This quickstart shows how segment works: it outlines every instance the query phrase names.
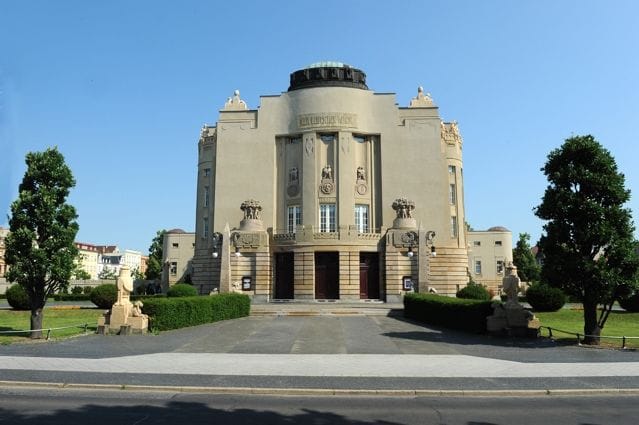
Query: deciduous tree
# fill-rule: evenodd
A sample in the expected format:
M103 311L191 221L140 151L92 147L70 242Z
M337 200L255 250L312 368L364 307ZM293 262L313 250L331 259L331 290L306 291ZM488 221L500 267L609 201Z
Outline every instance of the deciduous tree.
M633 227L630 210L623 207L630 197L630 193L625 187L625 176L618 171L616 163L610 152L601 146L591 135L568 138L561 147L552 151L542 169L549 182L541 203L534 212L540 218L547 221L539 245L544 257L541 279L563 290L582 301L584 309L584 323L585 343L598 344L601 330L604 326L615 300L625 295L636 282L635 278L638 267L637 255L633 248ZM598 316L597 308L601 303L602 309Z
M522 281L527 282L535 282L539 281L541 268L537 262L533 254L529 243L530 239L530 235L527 233L520 233L519 238L513 251L513 262L517 269L518 274Z
M153 239L151 244L149 248L149 257L148 264L146 272L146 279L149 280L161 279L162 275L162 270L163 244L164 236L167 231L163 229L158 231Z
M31 338L40 338L43 320L43 309L48 297L67 286L75 267L74 261L79 253L73 242L79 228L75 208L66 202L70 189L76 185L71 171L65 163L63 155L55 147L42 152L31 152L26 155L27 170L20 185L18 198L12 203L9 223L11 232L6 239L6 262L10 266L7 275L8 280L20 284L26 291L29 297L31 310Z

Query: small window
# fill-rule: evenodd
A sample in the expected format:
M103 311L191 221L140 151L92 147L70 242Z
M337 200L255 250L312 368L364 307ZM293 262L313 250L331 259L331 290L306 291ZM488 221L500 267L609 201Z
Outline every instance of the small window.
M355 225L359 233L367 233L369 228L368 218L370 214L368 213L369 209L368 205L355 205Z
M481 246L481 242L479 241L473 241L473 246L477 246L477 247Z
M449 202L451 205L455 205L456 203L456 184L450 184L449 187Z
M288 207L287 211L288 215L287 226L287 233L295 233L297 225L302 225L302 216L301 207L298 205L293 205Z
M321 133L320 138L324 143L329 143L334 141L335 139L335 135L333 134L322 134Z
M475 260L475 274L477 275L481 275L482 273L482 267L481 260Z
M172 247L174 248L178 248L179 246L179 244L177 243L172 243Z
M209 207L210 199L210 195L209 186L205 186L204 191L204 207Z
M449 174L453 174L453 176L456 172L456 166L452 165L450 165L449 164L448 169Z
M336 204L320 204L320 232L336 232Z
M177 262L171 262L170 265L170 275L172 276L176 276L177 274Z
M502 241L495 241L495 246L502 246Z
M287 144L294 144L301 143L301 137L291 137L287 139Z
M457 237L457 217L455 216L451 216L451 237Z
M496 268L497 274L503 274L504 272L504 261L502 260L497 260L496 264Z
M209 168L205 168L204 171L204 177L209 177L211 172L211 169Z

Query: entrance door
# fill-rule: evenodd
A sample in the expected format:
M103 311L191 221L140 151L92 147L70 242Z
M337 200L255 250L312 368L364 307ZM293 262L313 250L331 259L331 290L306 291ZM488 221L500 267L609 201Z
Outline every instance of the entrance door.
M380 299L379 274L379 258L378 253L360 253L360 299Z
M294 299L294 253L275 253L275 299Z
M338 253L315 253L315 299L339 299L339 257Z

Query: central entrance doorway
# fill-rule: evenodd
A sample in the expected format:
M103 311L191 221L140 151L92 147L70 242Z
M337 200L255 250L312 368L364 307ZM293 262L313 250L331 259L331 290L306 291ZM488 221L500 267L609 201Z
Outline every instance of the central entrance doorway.
M360 299L380 299L379 271L379 257L378 253L373 252L369 253L360 253Z
M275 299L294 299L294 253L275 253Z
M339 254L335 252L315 252L315 299L339 299Z

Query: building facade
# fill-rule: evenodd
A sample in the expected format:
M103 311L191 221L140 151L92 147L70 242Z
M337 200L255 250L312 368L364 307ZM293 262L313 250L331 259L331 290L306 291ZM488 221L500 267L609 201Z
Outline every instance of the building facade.
M98 273L99 255L98 248L96 245L80 242L74 242L75 245L79 253L79 257L77 262L81 269L90 275L90 279L94 280L98 279Z
M377 300L398 302L407 291L432 291L451 295L467 283L468 259L464 227L462 140L456 122L443 122L431 97L420 88L408 106L398 108L395 93L376 93L368 89L364 72L340 63L322 63L291 73L289 90L279 95L261 97L259 109L249 109L237 90L220 111L216 126L203 126L198 145L198 162L195 249L193 264L193 281L201 293L243 291L259 302L281 299L306 300Z
M186 283L191 282L192 268L192 261L194 256L195 238L195 233L188 233L181 229L173 229L168 231L164 234L163 245L163 260L162 283L164 291L169 287L178 282Z
M512 235L511 231L504 227L500 226L490 227L487 231L467 231L468 249L468 269L470 275L475 282L483 285L495 291L495 293L500 293L506 265L512 261Z

